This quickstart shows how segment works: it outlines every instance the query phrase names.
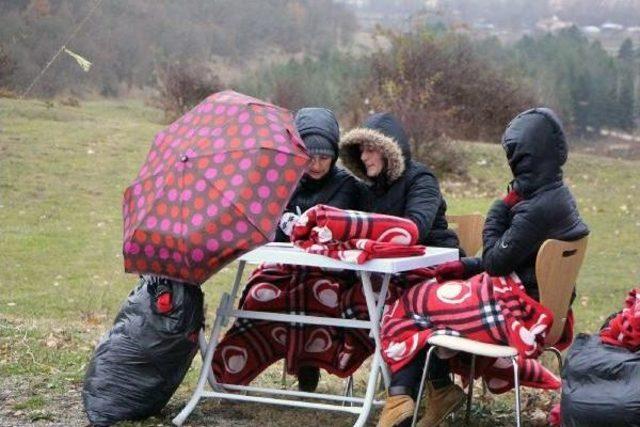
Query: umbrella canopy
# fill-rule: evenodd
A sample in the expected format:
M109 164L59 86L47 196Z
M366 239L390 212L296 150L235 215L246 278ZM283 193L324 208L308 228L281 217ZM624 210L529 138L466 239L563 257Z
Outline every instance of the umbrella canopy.
M305 170L309 158L294 125L291 112L265 102L231 91L225 91L212 95L158 134L136 179L125 191L123 200L124 242L123 248L125 272L146 273L164 276L200 285L222 267L243 253L273 239L280 215Z

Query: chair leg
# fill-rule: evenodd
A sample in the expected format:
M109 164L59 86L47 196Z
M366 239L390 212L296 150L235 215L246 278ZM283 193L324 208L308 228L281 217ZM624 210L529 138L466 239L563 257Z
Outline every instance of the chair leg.
M562 355L560 351L554 347L550 347L544 350L547 351L548 351L554 354L556 357L558 361L559 370L558 371L561 375L562 367L563 369Z
M343 394L346 397L353 397L353 376L349 376L349 377L346 382ZM342 401L342 406L354 406L353 402Z
M521 426L520 400L519 377L519 373L517 361L517 356L513 356L511 359L513 365L514 373L514 384L515 394L516 416L516 426L519 427Z
M428 351L426 357L425 363L422 374L419 389L416 400L415 405L414 413L412 418L411 427L415 427L417 420L418 413L420 402L423 392L429 365L432 354L436 347L437 346L431 346Z
M469 372L468 385L467 401L465 419L465 424L469 426L471 411L471 406L473 395L473 391L475 371L475 364L476 358L475 354L472 354L470 370Z

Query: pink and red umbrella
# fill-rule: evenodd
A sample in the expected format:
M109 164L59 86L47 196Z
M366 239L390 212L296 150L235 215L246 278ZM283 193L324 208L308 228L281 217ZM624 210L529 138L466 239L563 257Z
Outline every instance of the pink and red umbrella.
M291 112L260 100L231 91L225 91L212 95L158 134L136 179L125 191L123 205L124 229L124 257L125 271L161 275L200 285L235 257L272 239L280 216L305 169L309 158L294 125Z

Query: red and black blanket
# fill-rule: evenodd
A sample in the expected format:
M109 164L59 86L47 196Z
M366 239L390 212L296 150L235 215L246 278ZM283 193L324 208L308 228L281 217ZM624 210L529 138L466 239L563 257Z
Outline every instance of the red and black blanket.
M519 353L520 376L521 384L541 388L554 389L560 386L559 379L535 360L543 349L545 336L553 320L552 313L546 308L525 293L522 284L515 274L504 277L493 277L483 273L466 280L456 280L439 283L435 280L430 280L412 288L404 294L384 316L381 333L383 356L394 373L410 362L421 349L428 345L427 341L432 335L445 334L464 337L487 343L509 345L516 348ZM513 387L513 373L510 360L479 358L476 363L476 375L484 378L490 390L495 393L505 392ZM468 360L462 354L441 354L442 358L450 357L450 365L455 373L468 377ZM570 342L570 337L565 337L563 342Z
M286 358L288 373L295 374L301 366L316 366L340 377L346 377L352 374L373 351L374 345L368 330L287 323L246 319L238 319L218 345L213 360L213 370L219 382L235 384L247 384L266 368L279 359ZM246 310L364 320L368 320L368 311L362 286L354 274L276 264L265 264L253 272L239 304L242 309ZM401 286L407 286L406 280L423 280L427 276L432 277L432 271L422 270L410 276L401 276L392 281L387 295L385 309L399 297ZM374 292L379 292L382 277L372 275L372 285Z
M344 261L360 264L369 259L412 256L424 254L425 248L416 244L419 235L416 224L409 220L393 216L340 209L324 205L318 205L303 213L294 227L290 238L294 244L310 253L320 254Z
M630 291L625 301L625 305L622 311L609 321L609 323L601 330L600 335L602 342L612 345L626 348L634 352L640 350L640 287Z

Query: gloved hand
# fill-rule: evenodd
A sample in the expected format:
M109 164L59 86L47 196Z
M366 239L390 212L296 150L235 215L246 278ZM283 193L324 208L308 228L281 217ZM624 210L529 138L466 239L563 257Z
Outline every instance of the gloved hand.
M460 280L464 278L465 272L465 266L463 262L459 260L444 263L436 267L435 272L436 281L440 282L448 280Z
M504 203L510 208L514 206L518 203L523 200L521 196L517 193L515 189L511 188L508 193L503 199Z
M279 227L286 236L290 236L292 232L293 227L298 220L299 216L291 212L285 212L279 222Z

